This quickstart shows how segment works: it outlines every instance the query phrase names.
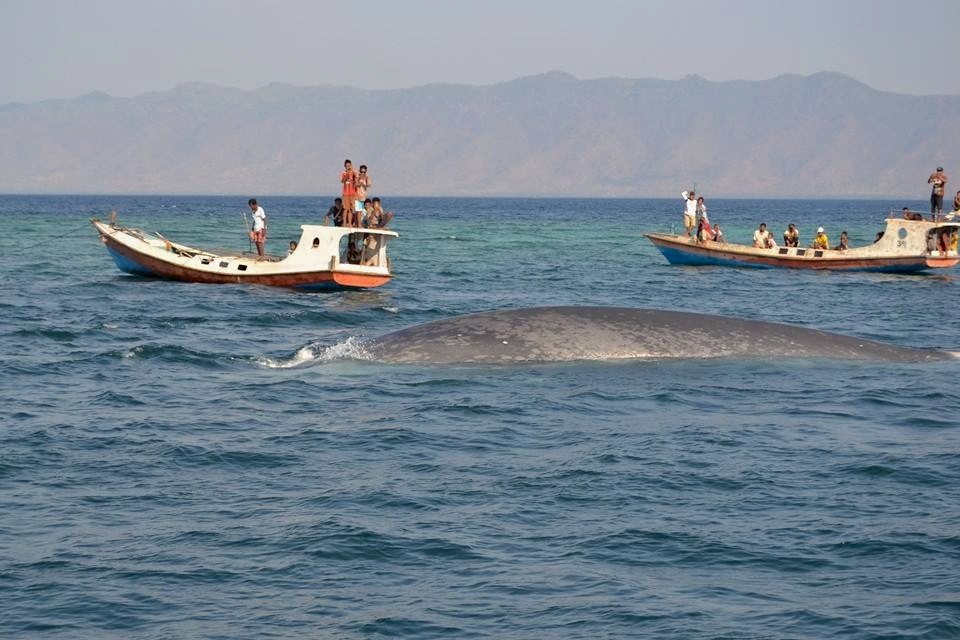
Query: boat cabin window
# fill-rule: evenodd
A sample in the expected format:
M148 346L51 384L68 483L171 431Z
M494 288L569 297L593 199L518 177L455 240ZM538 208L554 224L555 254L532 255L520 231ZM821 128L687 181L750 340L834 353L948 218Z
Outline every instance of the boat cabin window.
M898 235L900 239L904 239L907 237L908 233L907 229L902 227L898 230Z
M823 256L823 252L822 250L818 250L814 252L814 257L821 257Z
M802 248L798 248L796 252L796 255L799 256L804 256L806 253L806 249Z
M318 236L313 239L312 246L314 248L318 248L320 243Z
M238 264L238 270L241 271L246 271L247 269L247 265L243 264Z
M219 263L219 267L223 268L227 268L229 265L230 264L226 261L222 261Z
M784 255L788 254L789 251L788 248L784 247L779 249L779 253L780 255Z
M201 263L205 265L210 264L211 260L207 258L202 258L201 261Z

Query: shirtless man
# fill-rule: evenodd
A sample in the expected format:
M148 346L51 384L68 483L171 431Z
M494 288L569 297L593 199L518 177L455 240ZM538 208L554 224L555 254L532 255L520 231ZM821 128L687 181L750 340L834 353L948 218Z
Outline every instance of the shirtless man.
M928 184L932 184L931 201L931 211L934 221L938 220L942 212L945 188L948 178L943 172L943 166L938 166L935 172L931 174L928 180Z

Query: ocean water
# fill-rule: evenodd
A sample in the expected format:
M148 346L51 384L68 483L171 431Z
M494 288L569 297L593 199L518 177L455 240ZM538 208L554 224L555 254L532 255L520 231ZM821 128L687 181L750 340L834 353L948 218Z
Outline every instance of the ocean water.
M163 282L118 272L86 220L116 210L121 221L193 245L245 247L245 195L216 197L0 196L6 231L0 238L0 638L960 638L960 360L919 364L756 358L550 363L515 366L393 366L356 358L359 341L411 325L476 311L559 304L612 305L715 313L796 324L909 346L960 350L960 270L919 276L671 267L641 234L679 226L681 202L677 200L385 199L402 237L391 247L396 279L380 290L309 294L274 288ZM730 240L746 241L760 220L777 232L796 221L806 241L823 224L833 240L846 228L854 245L871 241L887 211L923 201L717 200L707 203ZM260 197L271 222L268 249L281 253L301 222L318 221L328 198Z

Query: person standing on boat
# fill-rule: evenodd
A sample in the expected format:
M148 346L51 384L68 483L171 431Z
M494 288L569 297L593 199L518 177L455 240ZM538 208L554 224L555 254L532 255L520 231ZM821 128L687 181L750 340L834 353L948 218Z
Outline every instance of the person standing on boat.
M258 258L263 258L266 235L266 215L264 209L258 204L256 199L252 198L248 200L248 205L252 211L253 223L252 231L250 233L250 237L256 246Z
M356 196L355 205L355 211L363 215L365 208L365 202L367 198L367 190L372 186L372 182L368 174L368 169L366 165L360 165L358 174L355 179ZM355 226L362 226L359 220Z
M790 223L787 230L784 231L783 236L785 246L790 247L799 247L799 231L794 223Z
M692 232L696 225L696 218L697 208L696 195L694 191L684 191L680 194L685 201L685 211L683 215L684 226L688 237L692 236Z
M342 192L344 208L344 226L351 227L356 227L359 216L355 214L356 184L356 179L357 175L352 166L352 162L349 158L344 161L344 170L340 175L340 181L342 185Z
M931 174L928 180L928 184L932 184L931 201L931 211L934 221L938 220L942 212L945 188L948 178L943 172L943 166L938 166L935 172Z

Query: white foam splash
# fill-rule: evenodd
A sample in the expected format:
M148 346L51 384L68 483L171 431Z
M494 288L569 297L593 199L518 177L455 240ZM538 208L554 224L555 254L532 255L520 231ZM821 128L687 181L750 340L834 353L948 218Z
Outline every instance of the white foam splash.
M392 314L398 314L399 312L399 308L395 306L383 306L382 309Z
M340 360L356 359L365 360L369 358L361 340L356 337L350 337L342 342L331 345L313 344L307 345L299 349L292 357L284 359L277 359L266 357L258 357L254 360L260 365L269 368L279 368L283 369L304 366L315 363L322 363Z

